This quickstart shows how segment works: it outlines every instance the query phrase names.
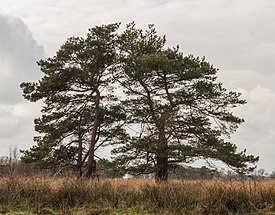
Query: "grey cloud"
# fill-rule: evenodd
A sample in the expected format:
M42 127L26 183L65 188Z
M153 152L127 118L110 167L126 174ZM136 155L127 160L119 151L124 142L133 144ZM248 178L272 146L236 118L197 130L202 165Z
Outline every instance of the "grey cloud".
M22 92L19 86L21 82L36 80L41 76L39 69L36 63L39 59L44 58L43 48L37 44L26 24L19 18L8 16L0 15L0 75L1 79L0 90L0 137L1 155L6 154L11 146L18 145L18 147L30 146L33 144L32 139L34 134L33 129L33 119L37 113L37 104L32 107L25 101L22 96Z
M18 102L22 101L22 94L21 90L19 86L21 82L30 80L34 80L39 78L39 69L35 62L43 57L43 51L42 47L38 46L27 26L18 18L8 16L4 16L0 15L0 63L1 64L0 71L1 78L0 93L0 104L14 104Z

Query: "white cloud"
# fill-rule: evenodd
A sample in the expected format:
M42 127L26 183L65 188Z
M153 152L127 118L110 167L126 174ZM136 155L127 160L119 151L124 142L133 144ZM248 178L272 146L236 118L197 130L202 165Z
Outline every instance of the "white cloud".
M237 114L245 119L245 123L241 126L237 132L233 137L233 141L237 142L242 148L246 148L248 152L256 155L260 156L259 167L265 167L269 172L274 168L273 164L275 143L274 141L275 137L274 127L275 129L275 122L273 118L275 106L275 94L273 89L259 85L249 90L243 89L239 89L243 96L241 96L247 100L247 104L240 108L236 112Z

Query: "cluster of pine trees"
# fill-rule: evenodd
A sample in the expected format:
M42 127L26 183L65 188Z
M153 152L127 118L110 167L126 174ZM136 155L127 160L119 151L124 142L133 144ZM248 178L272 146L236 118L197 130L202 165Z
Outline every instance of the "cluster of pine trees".
M44 77L36 82L26 82L21 84L24 98L32 102L43 101L43 105L41 117L35 119L35 130L40 134L34 138L36 144L31 148L23 152L22 161L32 163L41 168L56 168L69 167L76 170L79 176L94 177L96 170L97 151L102 147L113 146L111 164L120 171L135 174L155 173L156 181L167 181L169 168L179 163L190 163L198 159L212 159L221 161L238 171L243 173L252 169L258 158L251 155L246 155L244 151L238 152L236 146L228 140L230 136L244 120L232 114L232 108L245 104L245 100L240 99L240 93L227 91L217 80L217 70L203 58L195 57L191 55L185 56L180 52L179 47L166 48L166 38L158 36L153 25L149 25L147 30L138 29L134 23L128 24L124 31L120 30L120 23L98 26L88 30L87 38L77 37L71 37L60 48L53 57L38 62Z

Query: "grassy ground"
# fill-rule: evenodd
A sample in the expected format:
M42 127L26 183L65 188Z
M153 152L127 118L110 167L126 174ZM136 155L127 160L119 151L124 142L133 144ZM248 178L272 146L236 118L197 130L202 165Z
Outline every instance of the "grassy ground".
M22 177L8 177L4 178L0 178L0 214L19 214L23 215L32 214L73 214L85 215L106 214L180 214L204 215L211 214L215 215L222 214L271 214L275 215L275 180L236 181L220 180L174 180L164 184L157 184L152 180L143 180L137 179L125 181L123 180L103 180L99 181L85 180L77 180L73 178L61 178L39 177L26 178Z
M110 209L94 210L90 210L78 208L74 208L76 209L72 209L66 214L79 215L138 215L150 215L154 214L158 215L165 214L170 214L167 212L161 213L161 210L160 212L148 211L144 210L142 211L138 211L134 209L128 209L122 210ZM31 215L35 214L34 212L30 211L25 211L18 212L20 211L17 211L5 213L7 215ZM65 214L61 212L63 211L42 210L44 211L41 211L41 214L48 215L56 215ZM256 213L252 213L244 214L245 215L275 215L275 212L254 212Z

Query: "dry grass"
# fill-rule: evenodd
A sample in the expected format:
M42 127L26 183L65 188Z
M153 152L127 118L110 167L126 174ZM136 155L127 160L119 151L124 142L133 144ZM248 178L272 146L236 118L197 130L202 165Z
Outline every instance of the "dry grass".
M226 180L172 180L167 183L157 184L152 180L146 179L118 180L105 179L98 181L69 178L33 177L6 177L0 179L0 214L4 214L12 210L18 211L23 210L31 211L36 214L45 214L44 210L62 211L63 214L77 214L69 211L75 210L78 208L87 212L86 214L92 214L91 211L104 211L96 214L112 213L109 211L123 210L127 210L139 212L139 214L223 214L242 214L260 211L275 211L275 180L234 181ZM46 214L55 214L49 212Z

